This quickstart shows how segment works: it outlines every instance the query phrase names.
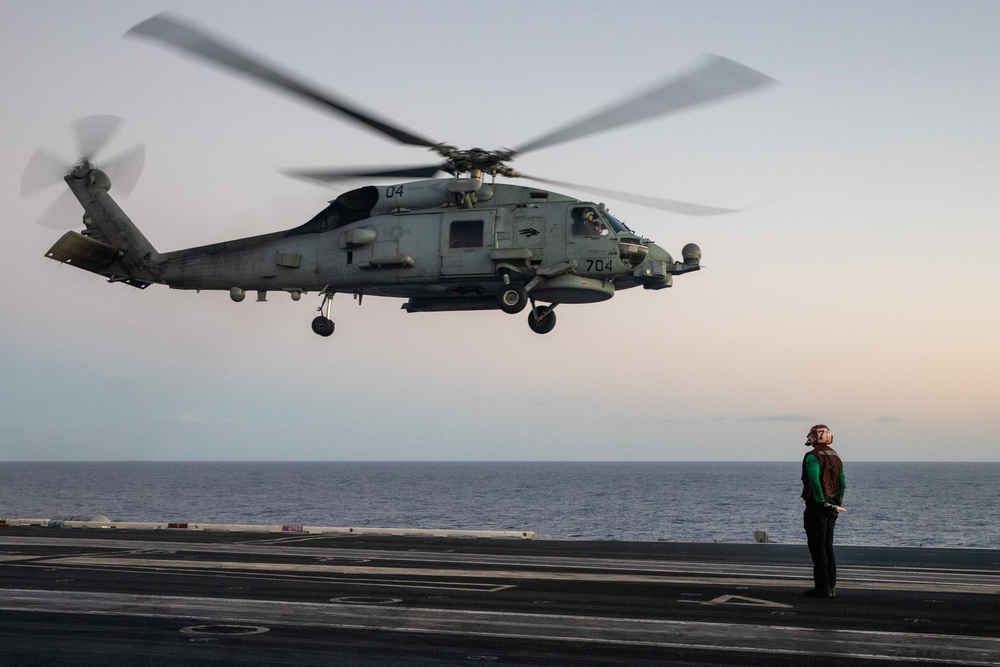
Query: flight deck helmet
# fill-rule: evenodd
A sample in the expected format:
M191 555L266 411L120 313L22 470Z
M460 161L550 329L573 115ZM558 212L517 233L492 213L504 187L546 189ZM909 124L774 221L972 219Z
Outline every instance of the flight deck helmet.
M819 423L811 428L807 436L806 446L829 445L833 443L833 434L827 426Z

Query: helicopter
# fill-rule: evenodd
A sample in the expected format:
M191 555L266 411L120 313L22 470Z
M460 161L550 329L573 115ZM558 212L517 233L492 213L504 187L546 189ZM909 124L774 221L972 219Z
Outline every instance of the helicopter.
M512 149L462 149L427 138L308 83L185 20L165 13L136 24L125 36L149 40L252 79L359 124L398 143L427 149L439 159L427 165L294 170L287 175L329 183L353 179L392 179L392 184L363 186L342 193L311 219L291 229L162 253L157 251L109 194L113 175L125 192L133 186L144 157L141 147L99 169L94 157L115 130L119 119L103 115L77 121L82 157L58 173L83 208L83 231L68 230L44 256L140 289L156 283L183 290L226 290L236 303L255 292L257 301L266 301L269 293L287 293L294 300L313 292L322 298L310 328L324 338L333 334L332 299L337 293L350 294L360 303L364 296L404 298L407 313L498 309L512 315L530 306L527 319L530 330L541 335L554 330L557 305L597 303L612 298L617 291L640 286L651 291L672 287L673 277L701 269L701 249L692 242L682 248L680 261L650 239L631 230L604 205L536 187L497 182L497 178L521 179L609 196L676 213L703 216L734 212L726 209L578 185L519 173L509 165L516 156L760 88L774 80L750 67L713 55L689 72L671 78L645 92L539 136ZM35 191L50 171L52 159L40 152L30 161L22 182L22 194Z

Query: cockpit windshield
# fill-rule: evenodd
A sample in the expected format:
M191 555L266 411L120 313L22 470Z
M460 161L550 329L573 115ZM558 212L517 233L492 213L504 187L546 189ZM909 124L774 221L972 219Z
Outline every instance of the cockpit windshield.
M625 232L630 233L635 233L608 211L606 209L603 213L604 217L612 228L617 233L621 233Z

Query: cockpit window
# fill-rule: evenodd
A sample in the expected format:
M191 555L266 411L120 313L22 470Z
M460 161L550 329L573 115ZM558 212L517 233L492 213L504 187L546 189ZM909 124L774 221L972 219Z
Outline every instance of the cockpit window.
M573 236L580 236L597 237L607 235L609 231L598 212L595 208L587 206L574 208L571 213L572 222L571 227L571 232Z
M630 233L635 233L608 211L604 211L604 216L612 228L617 233L621 233L625 232Z

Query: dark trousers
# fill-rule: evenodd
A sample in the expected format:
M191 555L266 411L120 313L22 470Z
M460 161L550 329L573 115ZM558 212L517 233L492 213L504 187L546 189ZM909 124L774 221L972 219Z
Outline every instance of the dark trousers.
M833 546L834 542L834 531L837 518L837 510L813 503L808 503L804 513L804 524L809 551L813 562L814 585L817 589L832 588L836 587L836 564Z

